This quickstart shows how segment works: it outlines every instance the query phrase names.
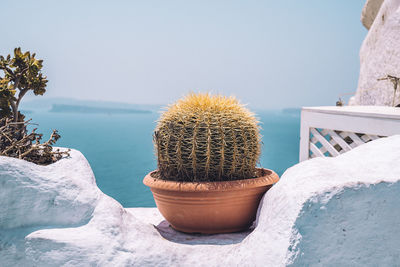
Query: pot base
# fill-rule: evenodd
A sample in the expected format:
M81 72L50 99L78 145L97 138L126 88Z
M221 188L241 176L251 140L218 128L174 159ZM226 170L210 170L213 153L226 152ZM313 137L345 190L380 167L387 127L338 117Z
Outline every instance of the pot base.
M236 228L224 229L220 231L205 231L199 232L198 229L186 229L188 228L183 229L179 229L174 226L170 224L171 228L179 232L181 232L187 234L203 234L207 235L218 234L235 233L239 232L243 232L247 230L248 230L251 225L247 227L243 228Z

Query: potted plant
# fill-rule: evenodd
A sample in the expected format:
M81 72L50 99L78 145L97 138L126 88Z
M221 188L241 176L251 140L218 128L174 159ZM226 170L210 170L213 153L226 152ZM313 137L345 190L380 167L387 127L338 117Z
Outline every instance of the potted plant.
M259 203L263 195L279 178L277 174L271 170L255 167L260 155L261 139L258 122L252 113L242 105L235 98L206 94L190 94L169 107L160 117L154 133L154 140L158 163L158 169L148 174L144 179L144 184L150 187L157 206L161 213L174 229L189 233L220 233L235 232L247 229L254 221Z

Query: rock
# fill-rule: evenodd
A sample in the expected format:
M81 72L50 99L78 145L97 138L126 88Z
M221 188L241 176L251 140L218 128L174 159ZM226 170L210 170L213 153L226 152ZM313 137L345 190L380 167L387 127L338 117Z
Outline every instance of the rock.
M391 106L400 104L400 83L396 95L394 95L394 85L388 80L384 80L378 81L378 79L391 75L396 77L400 77L400 0L385 0L379 9L379 1L368 1L364 7L363 18L367 27L374 16L375 18L363 43L360 52L360 72L357 91L354 97L349 103L353 105L380 105ZM376 17L373 15L377 12Z
M155 209L125 209L115 200L105 195L97 188L90 167L79 152L73 150L71 157L48 166L39 166L16 159L0 157L0 185L0 195L1 207L5 202L10 208L0 208L0 259L3 266L176 266L283 266L291 264L301 266L338 264L367 265L394 265L399 262L400 249L397 243L400 238L400 163L400 135L369 142L335 158L317 158L300 163L287 170L279 182L270 189L262 200L254 230L242 233L204 236L179 233L170 228Z
M383 2L383 0L367 0L362 10L361 19L362 24L369 30L372 24L375 19L378 12Z

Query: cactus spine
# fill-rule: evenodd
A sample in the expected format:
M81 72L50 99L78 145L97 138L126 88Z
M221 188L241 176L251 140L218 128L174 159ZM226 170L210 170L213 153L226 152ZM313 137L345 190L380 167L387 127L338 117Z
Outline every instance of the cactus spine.
M252 113L242 105L235 98L206 94L190 94L172 105L160 116L154 135L154 140L158 161L159 178L177 181L218 181L246 179L256 177L256 166L260 153L260 138L258 122Z

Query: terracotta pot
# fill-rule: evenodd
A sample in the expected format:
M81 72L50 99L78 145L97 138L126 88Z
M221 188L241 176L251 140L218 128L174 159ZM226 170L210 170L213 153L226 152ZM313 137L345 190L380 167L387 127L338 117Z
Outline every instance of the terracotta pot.
M209 234L235 232L245 230L250 226L255 219L259 203L264 193L275 183L279 180L278 175L271 170L265 169L258 169L259 174L259 178L241 180L217 182L202 182L198 183L190 182L177 182L158 179L152 176L156 171L150 173L144 178L143 183L151 188L156 204L159 210L164 217L171 225L176 230L188 233L204 233Z

